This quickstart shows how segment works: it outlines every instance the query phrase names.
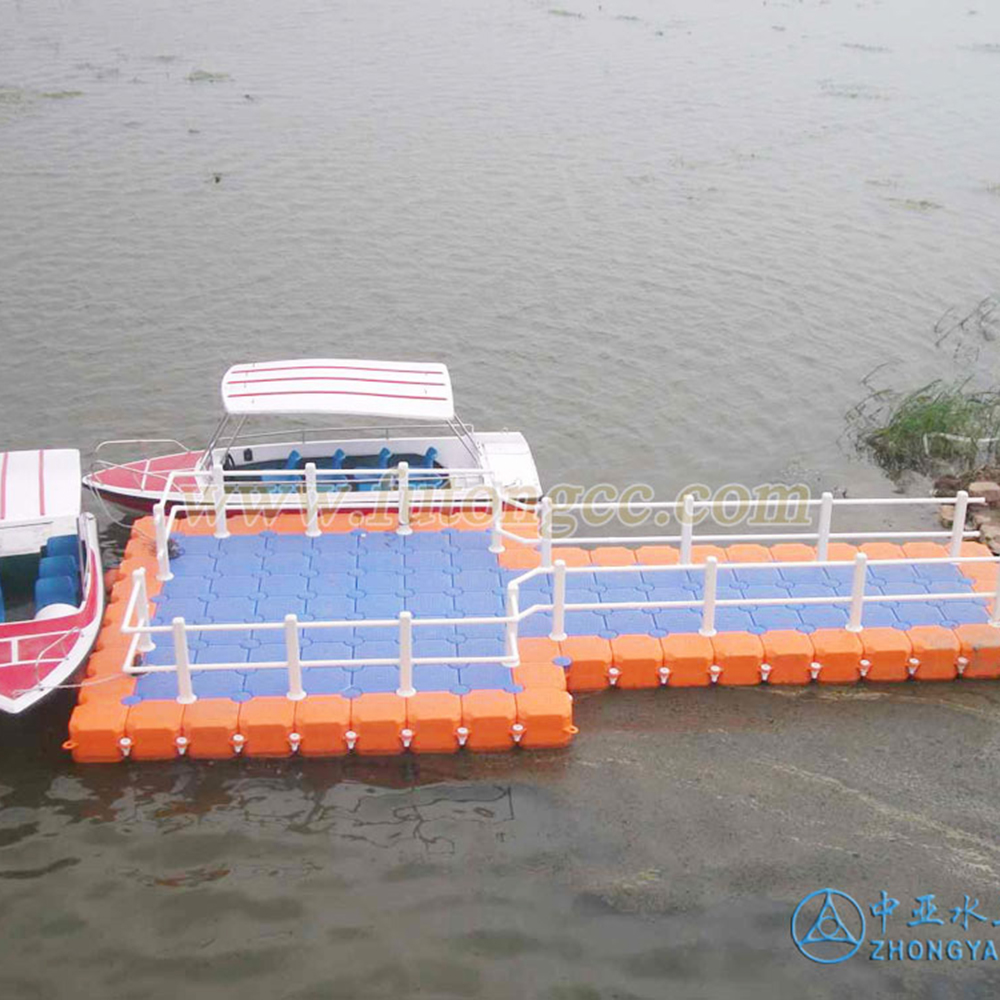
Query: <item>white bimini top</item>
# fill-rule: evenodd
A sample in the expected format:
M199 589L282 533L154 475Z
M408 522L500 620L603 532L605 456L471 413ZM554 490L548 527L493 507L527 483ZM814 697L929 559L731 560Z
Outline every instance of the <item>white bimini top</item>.
M341 359L308 359L238 364L229 369L222 380L222 400L227 413L235 415L349 415L437 421L451 421L454 417L454 403L450 378L446 365L431 363Z
M80 453L74 449L43 449L28 451L0 452L0 527L16 522L50 520L79 517L81 507L81 470Z

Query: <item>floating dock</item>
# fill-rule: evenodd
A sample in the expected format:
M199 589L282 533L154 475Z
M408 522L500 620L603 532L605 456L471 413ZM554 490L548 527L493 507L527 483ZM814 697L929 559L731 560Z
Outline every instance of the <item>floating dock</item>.
M498 514L414 512L402 527L397 513L337 513L305 526L302 513L228 514L225 519L173 517L168 554L162 526L147 517L135 522L71 722L67 748L82 762L250 756L435 753L566 746L574 736L572 693L608 689L926 681L1000 677L1000 630L990 623L998 569L986 547L974 542L828 542L819 561L816 546L801 543L686 546L658 544L539 545L539 519L534 511L506 510Z

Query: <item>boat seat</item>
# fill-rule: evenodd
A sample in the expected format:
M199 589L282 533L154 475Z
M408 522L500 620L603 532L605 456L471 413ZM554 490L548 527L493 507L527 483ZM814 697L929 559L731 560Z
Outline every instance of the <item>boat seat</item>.
M293 477L270 475L263 475L262 482L272 484L270 492L294 492L298 490L299 484L298 480ZM283 470L290 471L298 470L301 460L301 453L294 448L287 457L283 466Z
M60 555L56 556L46 556L41 559L39 565L39 577L65 576L75 578L79 572L79 567L75 558L67 555Z
M341 490L349 490L350 486L345 475L328 474L326 470L338 470L343 468L346 455L344 451L338 448L329 460L329 464L317 470L317 483L322 484L327 488L332 486Z
M369 467L384 470L389 468L389 462L392 456L390 449L383 447L378 455L374 457L374 463L369 466L372 456L364 456L356 460L356 467L361 468ZM382 482L384 477L356 481L355 488L359 491L374 491L382 489Z
M443 477L418 476L411 479L412 488L433 489L445 488L448 484L447 479ZM426 451L417 468L424 469L432 469L436 468L437 449L431 445Z
M77 587L76 582L71 576L54 576L52 577L39 577L35 584L35 598L36 612L50 605L61 604L77 607Z
M44 556L61 556L66 555L73 556L79 559L79 538L75 535L50 536L45 545L44 550Z

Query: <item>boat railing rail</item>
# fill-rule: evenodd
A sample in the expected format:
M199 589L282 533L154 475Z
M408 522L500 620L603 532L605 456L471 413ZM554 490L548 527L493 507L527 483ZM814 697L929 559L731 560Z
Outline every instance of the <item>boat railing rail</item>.
M273 440L283 443L291 441L303 444L318 440L317 435L326 434L341 436L351 434L356 435L360 434L369 435L366 440L391 440L390 432L400 430L408 432L454 430L448 422L431 422L429 423L409 423L350 426L314 427L295 427L266 431L254 431L240 430L237 436L224 445L216 442L214 450L231 450L246 442L253 441L267 442ZM471 434L474 430L473 425L465 423L464 427ZM411 433L406 436L419 436Z
M693 609L700 612L699 635L715 636L717 609L805 606L847 606L846 632L863 632L865 607L886 602L987 602L989 624L1000 628L1000 558L963 552L965 512L968 504L984 502L960 492L954 499L957 525L949 532L831 532L832 497L818 500L822 531L794 536L818 541L815 559L727 563L714 553L694 562L688 531L682 533L677 562L567 566L565 559L553 559L553 546L565 540L551 538L552 502L544 503L539 537L524 536L503 527L503 504L495 506L491 520L491 552L503 552L505 540L540 549L538 564L507 583L503 616L416 618L408 609L386 619L305 621L290 613L282 621L192 623L175 616L169 624L151 625L146 570L133 570L131 589L120 629L131 638L122 666L126 674L176 673L179 703L196 701L192 683L193 671L283 669L287 675L287 696L294 701L306 697L302 671L315 668L393 666L399 669L399 696L409 697L416 693L413 674L414 665L496 664L512 668L520 664L519 637L521 622L541 613L550 615L549 639L566 640L566 614L589 611ZM850 593L818 596L758 597L719 597L719 574L751 570L776 569L851 569ZM624 574L660 575L697 574L702 596L689 599L631 600L612 602L574 601L567 597L567 580L580 573L595 577ZM991 591L948 591L915 594L883 583L880 594L868 591L871 568L931 565L960 567L979 564L998 565L997 583ZM262 662L191 663L189 635L208 632L260 633L270 631L282 633L285 658ZM337 659L303 659L300 638L302 632L396 628L399 653L393 657ZM414 653L414 632L430 626L470 626L503 628L503 654L492 656L417 657ZM849 559L832 559L819 546L841 536L857 538L948 538L947 555L871 558L862 550ZM175 662L167 664L136 663L136 656L154 650L158 635L172 637ZM522 607L522 594L535 595L527 586L541 576L551 579L551 598ZM918 504L929 502L919 498L840 500L841 506ZM685 514L693 512L689 498L679 503ZM593 545L610 539L577 539ZM657 541L673 540L671 536L655 536ZM756 539L774 537L757 533Z

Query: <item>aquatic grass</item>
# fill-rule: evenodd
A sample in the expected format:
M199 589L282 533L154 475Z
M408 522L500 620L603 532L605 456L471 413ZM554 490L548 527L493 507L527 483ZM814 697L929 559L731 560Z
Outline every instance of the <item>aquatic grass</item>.
M906 472L936 474L946 469L960 475L983 464L995 463L1000 455L1000 390L973 390L967 381L952 384L938 380L906 393L881 390L872 393L848 414L849 433L858 449L871 455L881 468L894 477Z

